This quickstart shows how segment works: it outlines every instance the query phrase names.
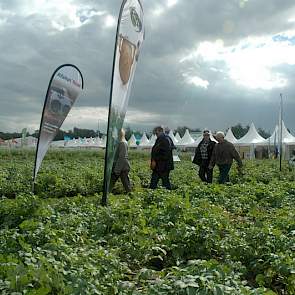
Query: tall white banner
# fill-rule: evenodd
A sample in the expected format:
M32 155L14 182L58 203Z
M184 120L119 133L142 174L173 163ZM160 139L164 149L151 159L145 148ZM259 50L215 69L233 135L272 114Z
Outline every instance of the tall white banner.
M35 159L35 163L33 177L33 184L35 180L43 159L48 149L51 142L52 142L72 107L83 89L83 78L81 72L76 66L69 64L65 64L57 68L54 72L50 80L46 95L40 124L38 140Z
M105 159L104 182L104 191L102 203L106 204L107 197L113 164L115 159L116 151L118 143L118 133L123 125L128 104L131 88L140 51L144 38L144 18L143 9L140 0L124 0L121 6L117 28L113 65L112 81L111 86L109 109L106 152Z

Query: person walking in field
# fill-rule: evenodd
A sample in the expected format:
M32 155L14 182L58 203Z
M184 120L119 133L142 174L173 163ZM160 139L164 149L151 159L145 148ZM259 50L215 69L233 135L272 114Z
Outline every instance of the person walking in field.
M156 127L154 131L157 137L155 144L152 148L151 155L151 165L152 173L150 185L150 189L156 189L159 181L161 178L163 186L167 189L171 191L171 185L169 177L170 171L174 169L173 156L172 151L173 147L168 137L166 136L162 127Z
M193 161L193 163L198 165L199 167L199 176L202 181L208 183L212 183L213 175L213 169L210 169L209 166L215 144L215 142L210 139L210 131L208 130L204 130L203 133L203 138L201 142L199 144L196 149L195 154Z
M243 165L239 154L232 143L228 142L224 137L225 137L224 132L220 131L216 133L215 137L218 142L214 147L212 155L209 166L209 169L213 169L214 166L217 165L219 169L219 177L218 182L221 184L225 184L223 183L229 182L229 174L233 161L233 159L235 159L238 165L239 172L241 173L241 170Z
M111 177L110 186L110 192L111 192L117 180L120 178L126 192L128 194L131 190L131 185L129 177L130 165L128 157L128 146L125 137L125 132L122 128L119 132L119 142L115 159L113 166Z

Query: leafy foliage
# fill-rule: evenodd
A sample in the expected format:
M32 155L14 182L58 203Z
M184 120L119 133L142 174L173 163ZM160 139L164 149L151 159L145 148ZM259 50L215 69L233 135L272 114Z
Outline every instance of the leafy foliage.
M103 154L96 151L76 152L49 152L38 175L37 195L30 194L31 171L33 166L33 153L1 151L0 180L0 283L1 294L193 294L267 294L295 294L295 171L286 166L283 173L279 173L276 161L246 161L243 178L239 177L233 166L230 185L205 185L199 181L197 174L187 155L182 156L183 161L177 164L172 176L174 190L168 191L161 189L153 191L147 188L150 177L148 165L149 155L144 152L131 152L131 177L135 190L129 195L123 195L122 185L118 183L110 197L108 207L100 207L100 201L102 190Z

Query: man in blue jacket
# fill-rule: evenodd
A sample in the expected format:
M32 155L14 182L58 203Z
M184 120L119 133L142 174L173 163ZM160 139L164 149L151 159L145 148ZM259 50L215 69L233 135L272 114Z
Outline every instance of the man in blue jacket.
M162 184L166 189L171 190L171 185L169 177L170 171L174 169L173 157L172 150L173 148L168 137L166 136L162 127L156 127L154 131L157 137L157 139L152 149L151 154L151 165L152 173L150 185L150 189L156 189L158 184L159 180L162 179Z

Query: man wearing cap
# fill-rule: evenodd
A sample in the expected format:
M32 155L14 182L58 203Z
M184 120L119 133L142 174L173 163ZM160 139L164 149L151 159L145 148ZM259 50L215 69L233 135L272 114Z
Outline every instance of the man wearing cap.
M202 181L208 183L212 183L213 174L213 170L212 167L210 170L209 165L214 147L215 146L215 142L210 139L210 134L209 130L204 130L203 133L203 138L201 142L199 144L196 149L195 154L193 161L193 163L198 165L199 167L199 176Z
M224 139L225 135L222 131L220 131L216 133L215 137L218 142L215 146L213 150L212 156L210 161L209 168L213 169L214 166L217 165L220 173L218 183L223 184L229 181L229 174L233 161L233 159L235 159L238 165L239 172L241 172L242 165L243 165L239 154L235 148L233 144Z

